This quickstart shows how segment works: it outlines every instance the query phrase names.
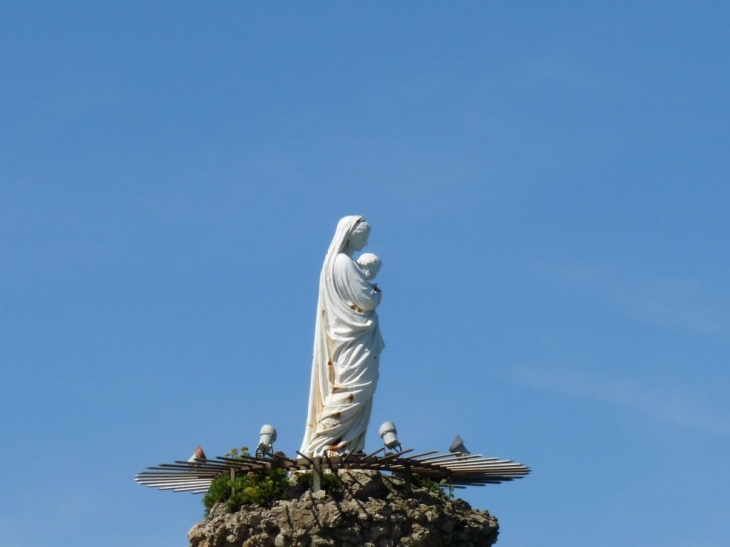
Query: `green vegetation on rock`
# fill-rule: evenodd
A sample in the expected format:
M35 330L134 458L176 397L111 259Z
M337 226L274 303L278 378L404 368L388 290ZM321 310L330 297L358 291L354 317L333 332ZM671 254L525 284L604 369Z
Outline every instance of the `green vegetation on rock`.
M218 503L226 503L228 512L235 512L245 505L255 505L269 508L275 501L285 498L291 485L286 470L274 468L250 472L239 475L233 480L228 474L215 478L203 499L206 517L214 505Z

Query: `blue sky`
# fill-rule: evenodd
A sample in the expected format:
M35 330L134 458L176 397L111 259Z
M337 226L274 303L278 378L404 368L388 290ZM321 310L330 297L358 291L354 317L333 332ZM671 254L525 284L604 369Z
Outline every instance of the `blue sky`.
M1 465L0 544L7 546L185 545L187 530L203 516L199 497L144 489L131 479L147 466L188 457L198 443L212 456L254 442L263 422L279 429L278 448L292 455L301 442L306 413L319 268L339 217L363 213L373 226L368 250L383 257L381 325L386 343L367 448L378 448L377 425L394 420L404 447L446 449L458 432L470 450L527 463L534 473L520 482L465 491L464 498L501 519L500 545L661 545L665 547L725 546L730 477L724 465L730 450L730 291L727 286L730 116L727 99L730 8L725 2L424 2L312 3L74 2L0 2L0 359Z

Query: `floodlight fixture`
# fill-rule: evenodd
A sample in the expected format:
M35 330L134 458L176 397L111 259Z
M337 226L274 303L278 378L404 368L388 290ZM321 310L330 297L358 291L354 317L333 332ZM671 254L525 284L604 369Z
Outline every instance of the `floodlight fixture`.
M259 435L259 442L256 451L256 456L258 457L267 454L273 453L273 444L276 440L278 434L272 425L266 424L261 427Z
M195 450L192 455L187 461L190 463L195 463L206 460L206 456L202 448L203 447L199 445Z
M471 454L465 446L461 437L458 434L449 448L449 452L464 456Z
M402 448L400 443L397 437L397 430L395 424L392 422L384 422L380 427L379 432L379 436L381 437L386 448L390 449L394 449L396 446L402 453Z

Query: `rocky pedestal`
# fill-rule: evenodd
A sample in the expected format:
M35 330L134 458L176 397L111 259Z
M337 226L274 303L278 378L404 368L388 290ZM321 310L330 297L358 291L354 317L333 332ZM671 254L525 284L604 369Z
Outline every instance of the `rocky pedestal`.
M191 547L393 547L397 546L412 547L487 547L497 542L498 520L485 511L475 510L465 501L457 499L450 500L443 492L414 487L408 493L402 480L374 472L351 471L341 473L341 487L327 494L324 490L315 493L301 488L292 490L290 499L276 502L271 508L248 506L233 514L226 514L224 505L220 504L213 508L206 520L194 526L188 534Z

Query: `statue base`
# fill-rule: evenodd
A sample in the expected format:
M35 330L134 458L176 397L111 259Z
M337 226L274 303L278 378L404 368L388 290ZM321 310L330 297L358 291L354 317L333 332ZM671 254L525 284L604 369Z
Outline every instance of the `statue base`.
M246 506L234 513L227 513L224 503L214 506L206 520L194 526L188 534L190 547L245 546L306 547L313 546L354 546L389 547L398 545L429 546L449 545L453 547L490 547L496 542L499 529L498 521L486 511L474 510L465 500L453 499L439 489L415 484L409 489L403 479L371 471L344 470L339 472L341 488L328 492L324 490L315 493L309 490L294 492L292 498L276 502L270 507Z

